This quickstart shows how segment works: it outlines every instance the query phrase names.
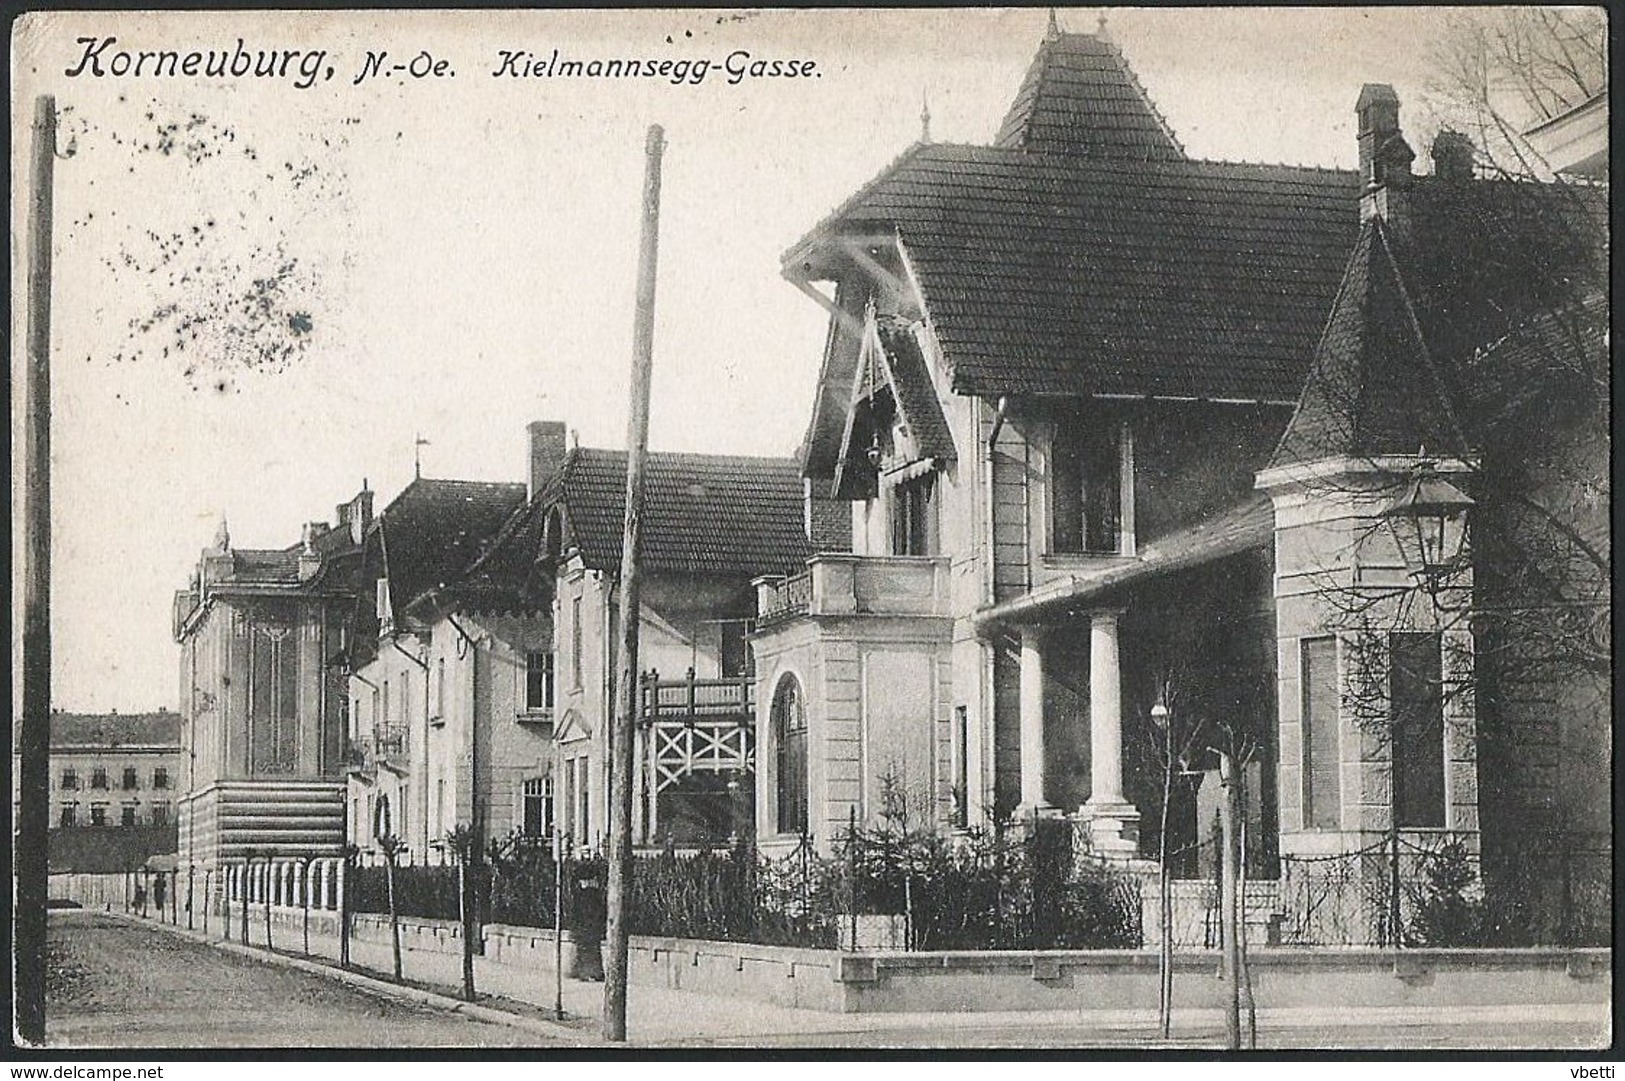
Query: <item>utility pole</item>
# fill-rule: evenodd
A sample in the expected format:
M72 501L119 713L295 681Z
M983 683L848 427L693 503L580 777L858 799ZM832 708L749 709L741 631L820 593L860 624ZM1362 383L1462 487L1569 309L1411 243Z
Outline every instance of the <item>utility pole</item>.
M610 832L608 848L607 932L608 946L602 1027L603 1038L615 1042L625 1042L628 968L628 903L633 865L631 848L635 726L638 703L638 656L640 621L640 552L645 460L647 445L657 259L661 159L665 143L660 125L651 125L646 138L646 161L627 442L627 477L619 610L621 634L618 699L610 741Z
M51 548L50 497L50 314L54 156L56 152L56 113L53 95L37 97L33 144L33 171L28 237L27 389L25 431L23 672L17 833L14 842L16 885L14 919L14 1016L17 1035L26 1043L43 1044L45 1036L45 962L51 677L50 581Z
M1221 797L1220 805L1221 843L1221 930L1225 986L1225 1010L1228 1047L1235 1051L1242 1047L1241 1028L1240 963L1238 905L1238 874L1236 844L1236 806L1238 790L1237 763L1230 751L1219 750Z

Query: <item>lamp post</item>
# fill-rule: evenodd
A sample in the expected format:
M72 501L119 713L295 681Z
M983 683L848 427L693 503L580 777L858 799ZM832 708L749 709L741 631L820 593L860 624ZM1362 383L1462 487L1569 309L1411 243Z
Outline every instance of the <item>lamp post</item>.
M1466 518L1475 501L1439 474L1436 464L1421 457L1402 491L1380 514L1394 526L1403 551L1415 553L1420 565L1416 571L1431 595L1436 597L1442 580L1463 566L1466 540Z

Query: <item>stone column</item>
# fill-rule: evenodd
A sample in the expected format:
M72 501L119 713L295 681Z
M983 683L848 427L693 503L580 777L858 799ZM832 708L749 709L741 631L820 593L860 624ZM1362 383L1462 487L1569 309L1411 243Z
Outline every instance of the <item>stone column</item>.
M1044 677L1040 627L1023 627L1020 631L1019 690L1020 754L1020 811L1026 815L1052 808L1045 795Z
M1091 843L1097 851L1130 854L1137 849L1139 812L1122 797L1122 707L1118 636L1120 609L1099 609L1091 613L1090 652L1090 700L1091 794L1083 809L1090 822Z

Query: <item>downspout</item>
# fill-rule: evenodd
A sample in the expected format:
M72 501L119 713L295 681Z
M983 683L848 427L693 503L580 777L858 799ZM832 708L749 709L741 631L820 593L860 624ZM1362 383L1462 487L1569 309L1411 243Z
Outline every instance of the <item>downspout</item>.
M992 427L985 448L985 472L984 497L986 508L986 525L984 541L987 553L985 585L985 602L990 605L996 601L995 586L996 532L994 518L995 499L994 494L994 466L993 462L996 444L1005 421L1008 405L1008 396L1001 396L998 400Z
M469 648L472 672L467 714L468 724L469 759L470 827L474 834L476 850L482 850L485 842L483 818L480 812L480 789L479 785L478 732L480 718L477 710L479 670L479 644L457 620L454 614L447 612L446 619Z
M975 782L977 790L974 795L969 791L972 781L967 766L966 793L967 819L972 800L980 810L983 806L987 780L993 772L992 749L996 742L993 687L995 675L997 642L989 633L979 633L982 646L982 679L978 681L981 689L979 709L981 719L978 735L978 765ZM996 602L996 546L994 472L994 457L996 445L1006 418L1009 401L1008 396L999 396L992 426L983 451L985 456L983 495L986 517L983 541L986 547L985 578L985 602L990 606ZM985 399L978 398L979 412Z

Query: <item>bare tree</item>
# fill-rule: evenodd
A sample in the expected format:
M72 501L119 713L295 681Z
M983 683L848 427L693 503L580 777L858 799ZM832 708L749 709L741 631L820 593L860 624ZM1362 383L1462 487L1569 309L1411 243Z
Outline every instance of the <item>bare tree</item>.
M1471 130L1482 147L1499 151L1527 149L1516 134L1584 103L1607 88L1607 15L1602 7L1554 7L1508 6L1464 9L1447 16L1443 32L1431 50L1433 78L1428 88L1442 123Z

